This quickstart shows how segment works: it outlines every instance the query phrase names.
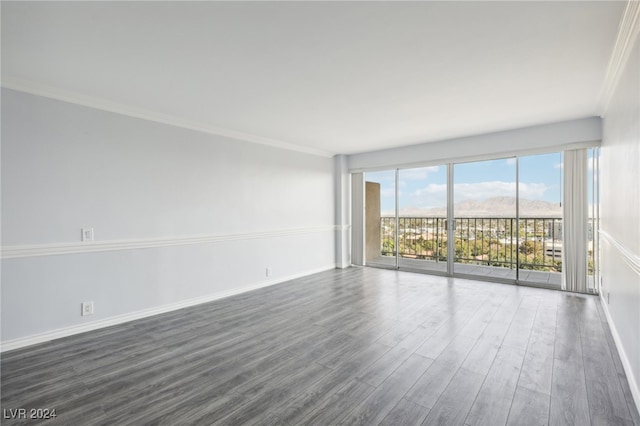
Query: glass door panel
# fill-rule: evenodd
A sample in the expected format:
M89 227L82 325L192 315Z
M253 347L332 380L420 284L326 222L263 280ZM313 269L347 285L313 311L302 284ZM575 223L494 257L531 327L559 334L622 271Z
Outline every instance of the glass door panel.
M516 280L517 240L516 236L517 222L516 214L517 196L516 190L517 162L515 158L484 161L455 164L453 175L453 196L454 248L453 271L457 274L480 276L488 278Z
M519 175L519 265L519 282L532 283L560 287L562 276L562 228L563 224L561 200L562 174L562 154L556 153L520 157L518 165Z
M400 268L408 270L419 270L443 273L447 273L447 234L446 230L447 216L447 165L398 170L398 176L398 262Z
M392 268L397 268L396 249L396 169L376 172L365 172L365 265Z

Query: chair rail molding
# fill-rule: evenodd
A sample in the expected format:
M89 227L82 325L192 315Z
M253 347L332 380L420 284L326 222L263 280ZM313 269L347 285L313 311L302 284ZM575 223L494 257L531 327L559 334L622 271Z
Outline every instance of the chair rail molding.
M621 255L625 263L638 275L640 275L640 255L635 253L614 237L605 231L603 230L599 230L599 233L607 243L617 250Z
M281 229L260 232L193 236L144 239L112 240L102 241L92 241L68 243L38 244L28 245L2 246L1 258L6 259L73 254L140 249L214 243L227 241L257 239L328 232L334 232L341 227L334 225L309 227Z

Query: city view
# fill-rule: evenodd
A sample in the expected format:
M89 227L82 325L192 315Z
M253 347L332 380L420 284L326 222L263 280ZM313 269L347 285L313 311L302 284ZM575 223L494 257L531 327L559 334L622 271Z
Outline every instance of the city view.
M562 272L562 245L561 234L562 218L522 218L518 226L515 218L467 217L469 218L454 218L455 240L454 262L500 267L516 268L518 258L522 269L527 269L556 272ZM400 217L398 221L398 249L400 257L446 262L448 250L447 217ZM381 255L386 256L395 256L395 217L381 217Z
M562 226L561 185L562 159L559 153L520 157L517 185L515 159L504 159L454 165L453 206L453 254L454 270L461 273L480 273L484 275L515 278L515 270L520 270L520 280L524 276L534 281L559 285L562 271ZM379 202L373 197L373 203L379 205L379 215L367 212L370 220L377 220L379 231L368 231L368 237L376 240L380 248L371 249L369 259L372 264L391 265L397 253L399 265L445 272L449 252L449 238L447 218L447 166L433 166L398 171L398 182L395 186L395 171L367 173L367 185L375 185L369 191L378 192ZM593 224L590 218L588 230L588 262L590 275L594 274ZM590 188L588 200L591 204L592 192ZM499 270L513 270L513 275ZM396 223L396 201L398 214Z

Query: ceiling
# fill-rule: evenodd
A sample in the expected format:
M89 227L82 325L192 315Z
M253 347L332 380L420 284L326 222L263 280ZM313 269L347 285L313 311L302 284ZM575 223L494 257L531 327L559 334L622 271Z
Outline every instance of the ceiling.
M557 2L61 2L2 2L2 85L39 93L64 93L66 98L211 132L318 153L349 154L597 115L599 99L625 2Z

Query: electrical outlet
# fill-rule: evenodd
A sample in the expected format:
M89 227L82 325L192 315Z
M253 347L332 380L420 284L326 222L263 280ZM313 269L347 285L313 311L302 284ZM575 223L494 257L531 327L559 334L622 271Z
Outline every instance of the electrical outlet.
M266 273L266 277L270 277L271 275L271 268L269 267L267 267L265 273Z
M82 241L93 241L94 239L94 228L83 228L82 227L81 232Z
M81 305L81 314L82 316L93 315L94 313L94 303L95 302L92 301L88 302L83 302Z

